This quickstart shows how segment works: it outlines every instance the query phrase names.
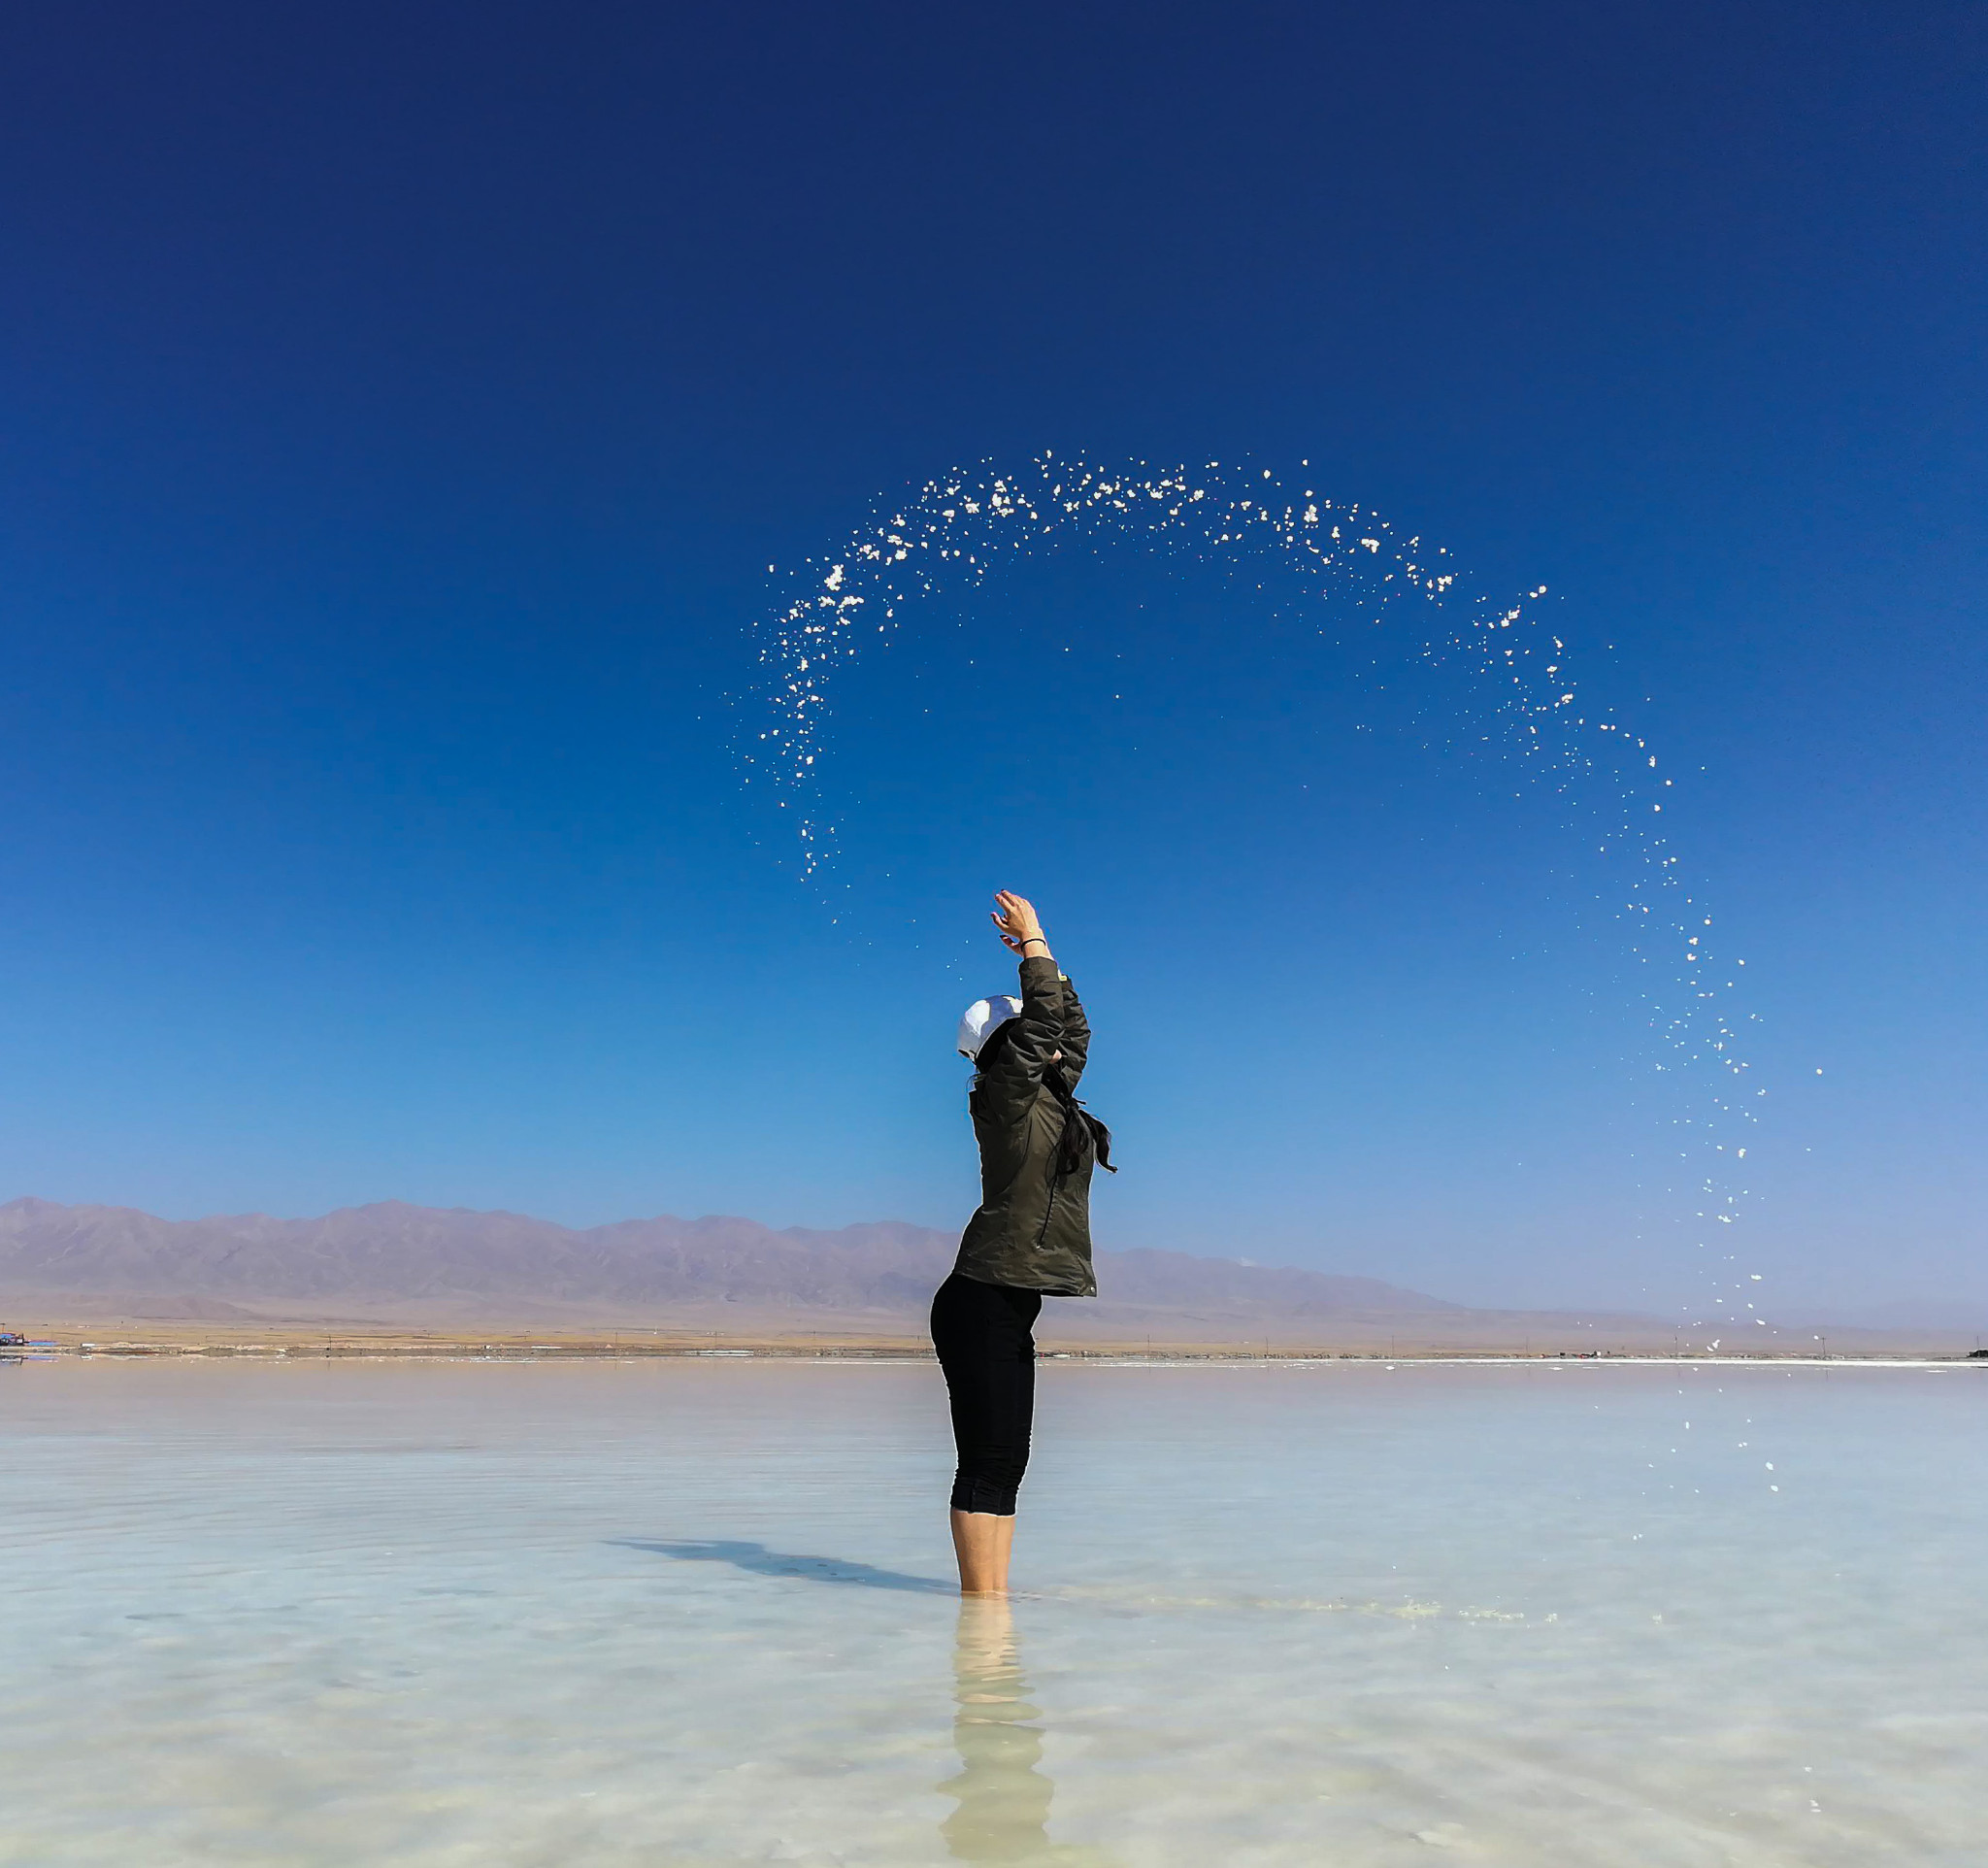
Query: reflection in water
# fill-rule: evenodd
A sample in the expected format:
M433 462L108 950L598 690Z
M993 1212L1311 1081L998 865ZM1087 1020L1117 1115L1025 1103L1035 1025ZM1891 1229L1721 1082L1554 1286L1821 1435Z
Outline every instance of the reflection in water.
M974 1863L1053 1861L1045 1829L1054 1786L1038 1769L1043 1751L1038 1709L1029 1703L1008 1599L984 1596L961 1601L955 1655L956 1699L954 1740L961 1761L960 1773L937 1786L959 1806L940 1826L953 1857Z

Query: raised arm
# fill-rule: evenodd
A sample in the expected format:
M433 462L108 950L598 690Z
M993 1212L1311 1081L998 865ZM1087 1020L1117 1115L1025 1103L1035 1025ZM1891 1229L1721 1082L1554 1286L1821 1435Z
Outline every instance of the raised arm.
M1005 945L1019 956L1021 1010L983 1074L1004 1088L1031 1088L1041 1083L1045 1068L1065 1051L1065 986L1032 904L1010 891L1001 891L996 898L1000 910L991 916Z
M1061 1066L1066 1082L1074 1088L1085 1066L1091 1034L1083 1009L1074 984L1066 978L1062 982L1063 1011L1061 1049L1063 1053Z

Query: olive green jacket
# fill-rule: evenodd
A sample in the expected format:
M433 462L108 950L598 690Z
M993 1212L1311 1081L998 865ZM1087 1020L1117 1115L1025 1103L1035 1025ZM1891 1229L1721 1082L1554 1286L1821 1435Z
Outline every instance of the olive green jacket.
M1019 965L1022 1011L984 1054L987 1066L975 1077L969 1104L981 1160L982 1202L965 1230L955 1270L972 1280L1065 1296L1095 1296L1088 1206L1096 1151L1087 1130L1078 1168L1060 1178L1056 1167L1065 1119L1065 1105L1043 1082L1048 1069L1057 1068L1073 1089L1085 1065L1090 1033L1077 994L1051 960L1036 958Z

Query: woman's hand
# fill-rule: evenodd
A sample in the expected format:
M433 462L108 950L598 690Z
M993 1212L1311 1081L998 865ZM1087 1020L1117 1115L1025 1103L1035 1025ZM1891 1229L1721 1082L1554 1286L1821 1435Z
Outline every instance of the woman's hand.
M996 893L997 911L990 914L1004 943L1011 951L1022 957L1051 958L1037 912L1029 901L1011 891L1003 890Z

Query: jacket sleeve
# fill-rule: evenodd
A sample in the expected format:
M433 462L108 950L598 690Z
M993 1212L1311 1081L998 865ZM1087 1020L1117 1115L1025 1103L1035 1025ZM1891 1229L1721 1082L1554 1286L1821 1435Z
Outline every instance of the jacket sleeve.
M1050 1057L1065 1047L1065 984L1053 960L1025 958L1019 967L1022 1009L983 1077L983 1086L1004 1100L1030 1100L1041 1084Z
M1091 1032L1074 984L1065 979L1062 984L1063 1003L1063 1024L1060 1048L1063 1053L1063 1068L1066 1081L1074 1087L1085 1067Z

